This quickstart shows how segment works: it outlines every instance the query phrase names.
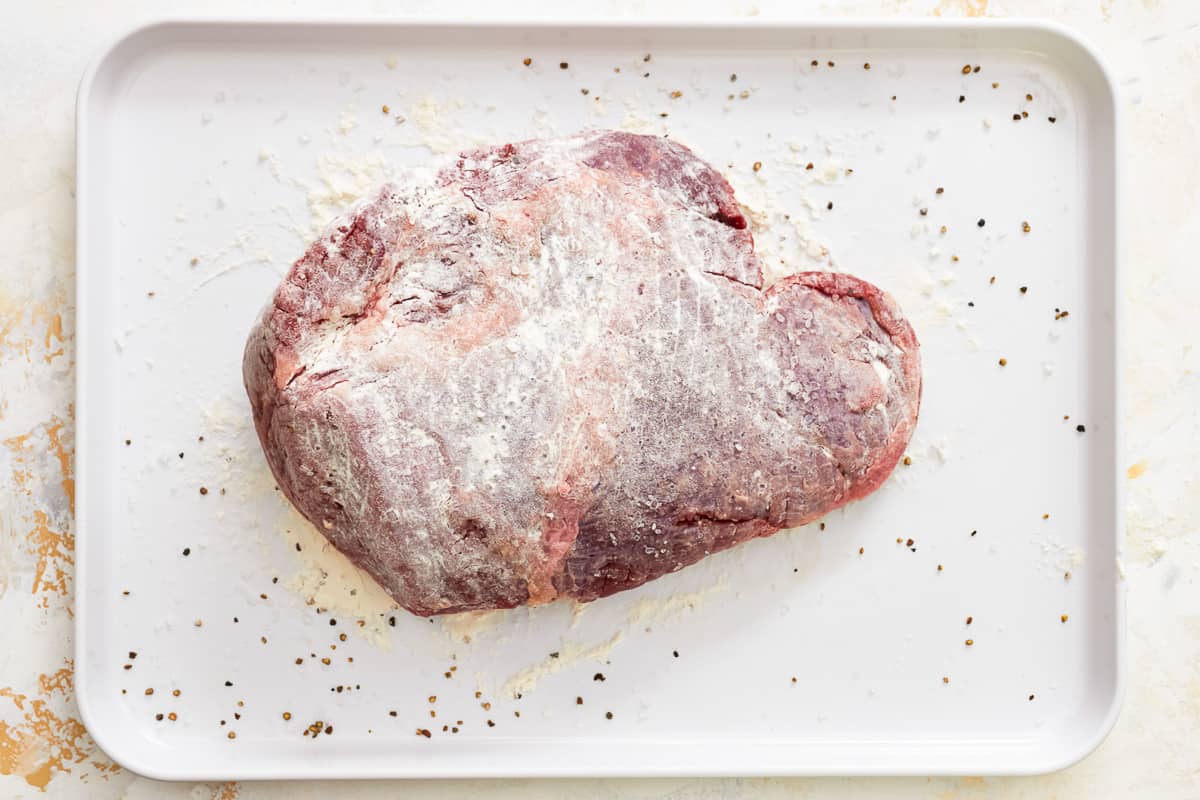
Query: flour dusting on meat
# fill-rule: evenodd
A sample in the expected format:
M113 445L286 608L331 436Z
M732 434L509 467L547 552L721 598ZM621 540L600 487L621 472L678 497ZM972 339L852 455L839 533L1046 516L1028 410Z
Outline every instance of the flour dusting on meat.
M565 595L586 601L636 586L747 539L807 522L874 490L893 469L913 430L921 393L916 337L889 296L858 278L830 273L802 273L765 288L750 232L726 180L688 150L666 139L618 132L595 132L559 139L530 141L466 153L435 174L388 184L333 223L293 267L249 337L243 369L259 435L280 487L307 518L405 608L422 615L540 603Z

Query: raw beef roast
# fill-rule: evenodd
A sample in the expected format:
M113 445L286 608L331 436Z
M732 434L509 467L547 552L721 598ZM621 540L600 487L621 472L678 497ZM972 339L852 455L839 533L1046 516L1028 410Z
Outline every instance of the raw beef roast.
M665 138L594 131L562 139L534 140L466 153L430 178L388 184L333 224L294 265L248 338L243 371L261 444L282 491L335 546L371 575L405 608L420 615L509 607L567 596L587 601L639 585L745 540L806 523L875 490L893 469L916 423L922 384L917 339L892 299L875 286L848 275L807 271L765 289L750 233L728 182L686 148Z

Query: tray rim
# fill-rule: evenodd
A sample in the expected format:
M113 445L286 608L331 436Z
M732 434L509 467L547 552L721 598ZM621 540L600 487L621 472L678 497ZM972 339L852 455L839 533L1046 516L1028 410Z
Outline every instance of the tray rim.
M75 323L77 333L87 332L90 266L88 256L88 153L91 146L87 113L97 82L127 49L156 34L218 27L263 32L279 29L319 32L324 29L386 28L427 30L534 30L633 29L647 31L791 30L800 33L823 33L913 31L950 35L994 31L1038 34L1073 50L1104 89L1103 107L1112 120L1111 155L1112 229L1105 237L1113 252L1113 341L1112 502L1114 551L1120 564L1124 534L1125 484L1121 470L1125 448L1123 378L1127 355L1121 335L1124 329L1124 254L1121 227L1125 169L1120 156L1125 137L1118 82L1098 49L1078 32L1053 20L1023 17L943 20L880 17L771 19L582 17L453 19L449 17L359 16L347 17L191 14L183 16L166 15L136 24L110 40L87 64L76 94L76 190ZM805 764L789 767L692 761L684 770L670 764L636 768L614 764L595 769L571 767L570 763L539 766L470 766L452 771L436 767L401 770L386 767L363 770L317 765L299 772L281 773L271 767L222 771L166 767L149 762L130 750L91 704L88 682L87 603L81 602L87 583L88 539L86 532L88 481L88 347L76 348L75 432L76 526L74 617L75 696L82 722L97 745L118 765L146 778L169 781L428 778L553 778L823 776L905 776L1034 775L1055 772L1076 764L1097 749L1117 724L1127 691L1126 595L1123 572L1114 583L1111 608L1114 661L1112 693L1095 729L1036 760L1028 759L1001 769L973 769L974 763L925 753L901 766L887 766L864 759L851 768ZM741 739L783 745L786 739ZM973 49L970 44L959 42L963 50ZM902 749L913 742L895 742Z

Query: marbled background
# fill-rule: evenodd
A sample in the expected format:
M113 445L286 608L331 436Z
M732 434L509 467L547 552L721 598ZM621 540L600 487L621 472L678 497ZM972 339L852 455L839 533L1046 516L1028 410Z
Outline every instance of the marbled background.
M180 0L108 0L23 3L6 0L0 21L0 299L0 657L0 797L180 798L466 797L896 797L1199 797L1200 791L1200 501L1195 460L1200 447L1200 354L1194 348L1200 274L1191 261L1200 243L1200 4L1192 0L779 0L641 0L562 4L511 1L421 3L414 0ZM1123 715L1107 741L1082 763L1057 774L1030 778L519 781L502 782L166 784L143 779L116 766L95 746L79 721L72 690L74 295L74 101L76 86L88 59L112 37L137 22L168 15L338 15L674 16L795 18L817 16L1016 16L1052 18L1082 31L1105 54L1121 87L1128 128L1122 154L1126 177L1123 213L1127 371L1124 376L1128 503L1124 565L1128 587L1128 688Z

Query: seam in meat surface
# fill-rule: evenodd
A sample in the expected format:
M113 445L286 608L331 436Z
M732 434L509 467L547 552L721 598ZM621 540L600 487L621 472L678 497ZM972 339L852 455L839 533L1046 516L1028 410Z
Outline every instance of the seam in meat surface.
M918 340L889 294L851 275L805 271L765 289L752 238L729 183L684 146L663 138L600 130L558 139L534 140L464 153L432 176L387 184L332 224L293 266L249 335L243 373L259 437L281 490L334 545L375 578L400 605L419 615L509 607L567 596L586 601L629 589L749 539L809 522L876 490L896 465L915 427L922 392Z

